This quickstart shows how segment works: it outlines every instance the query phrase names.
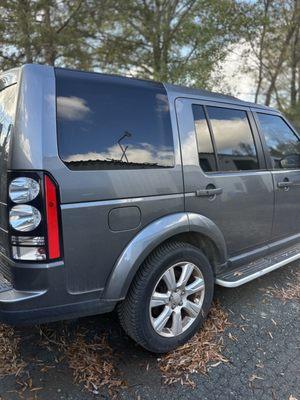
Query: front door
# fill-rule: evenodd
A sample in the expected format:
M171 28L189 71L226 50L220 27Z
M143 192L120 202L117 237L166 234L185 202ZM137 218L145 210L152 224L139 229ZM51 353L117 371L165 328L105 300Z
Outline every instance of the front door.
M267 161L273 176L275 192L275 207L272 237L273 241L283 238L287 238L296 239L300 232L300 141L298 135L286 121L280 115L259 112L255 114L264 144L265 151L269 158Z
M185 192L185 203L187 211L201 214L213 221L220 229L226 241L229 257L263 246L270 240L272 224L274 199L272 175L266 168L261 145L251 112L246 108L190 99L176 99L176 107L182 152Z

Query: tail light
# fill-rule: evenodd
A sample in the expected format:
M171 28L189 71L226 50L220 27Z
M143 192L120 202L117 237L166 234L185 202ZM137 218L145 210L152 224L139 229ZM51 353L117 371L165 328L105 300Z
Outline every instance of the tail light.
M12 258L16 260L29 261L49 261L61 258L61 250L60 223L58 187L56 183L49 175L42 172L18 172L9 172L8 205L9 235L10 235L11 253Z
M60 244L59 229L58 214L58 210L57 189L55 183L48 177L50 176L45 176L45 197L46 213L47 227L48 249L48 253L49 259L56 259L60 257Z

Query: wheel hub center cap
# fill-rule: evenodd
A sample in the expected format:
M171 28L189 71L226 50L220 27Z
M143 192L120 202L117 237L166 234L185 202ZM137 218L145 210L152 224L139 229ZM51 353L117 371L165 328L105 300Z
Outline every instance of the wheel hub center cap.
M180 304L182 300L181 295L178 293L173 293L171 297L171 300L172 304L176 305L176 306Z

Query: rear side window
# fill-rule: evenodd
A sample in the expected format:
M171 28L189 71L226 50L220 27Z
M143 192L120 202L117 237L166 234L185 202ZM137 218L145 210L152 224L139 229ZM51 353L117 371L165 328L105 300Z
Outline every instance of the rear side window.
M274 169L300 169L300 143L299 138L281 117L268 114L258 113L257 116L269 151Z
M254 170L259 169L259 166L256 149L250 125L246 111L241 110L209 106L207 109L214 137L220 170L225 171Z
M4 203L7 201L6 196L7 180L6 175L10 150L11 137L13 125L14 125L15 113L17 94L17 86L18 85L14 84L8 87L7 87L0 91L0 202ZM0 225L3 221L3 218L0 218Z
M12 85L0 91L0 148L1 153L6 150L2 148L5 147L12 126L14 122L15 113L16 91L16 85Z
M197 142L199 159L199 163L203 171L208 172L216 171L216 160L212 140L210 133L208 124L204 110L204 107L200 105L192 105L195 126L196 138Z
M165 168L174 166L174 157L173 138L170 117L168 99L163 84L119 77L74 71L61 70L57 69L56 74L57 106L57 123L59 154L62 159L70 169L118 169L141 168Z
M234 109L211 106L194 105L192 105L198 149L199 159L199 164L204 172L223 171L259 170L259 164L254 140L246 111Z

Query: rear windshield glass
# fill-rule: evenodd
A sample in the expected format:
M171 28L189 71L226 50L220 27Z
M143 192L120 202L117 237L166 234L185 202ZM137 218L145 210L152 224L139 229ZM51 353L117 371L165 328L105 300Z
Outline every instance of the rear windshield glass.
M3 165L3 161L7 161L9 141L10 133L14 122L15 112L16 89L16 85L14 84L0 91L0 154L1 168Z
M72 169L164 168L174 166L174 159L173 140L167 96L163 85L157 83L119 77L57 69L56 74L57 108L57 124L59 153L62 160Z

